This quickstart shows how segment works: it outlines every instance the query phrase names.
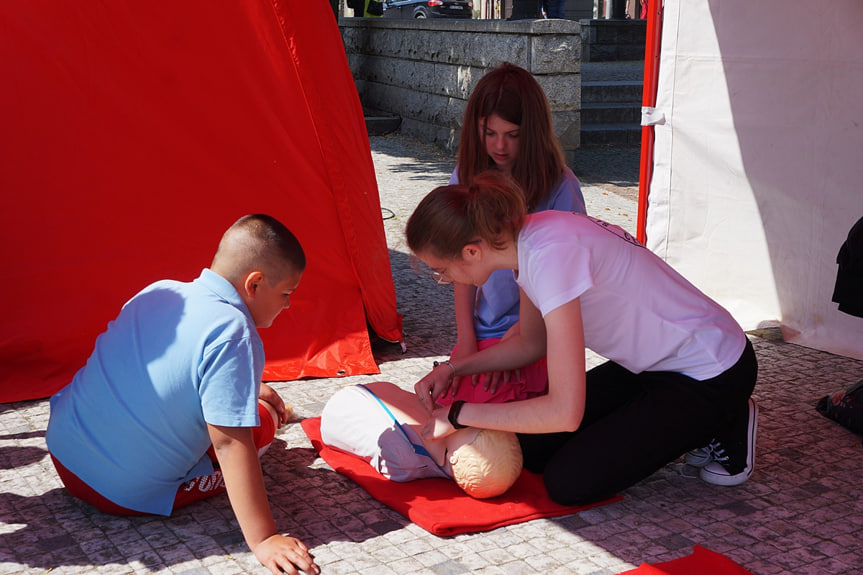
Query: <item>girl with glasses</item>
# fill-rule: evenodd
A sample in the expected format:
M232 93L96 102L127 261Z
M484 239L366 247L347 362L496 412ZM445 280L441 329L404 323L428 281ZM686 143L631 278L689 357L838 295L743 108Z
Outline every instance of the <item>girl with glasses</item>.
M470 186L452 185L435 189L421 201L406 226L407 243L417 258L462 286L483 285L492 273L503 271L514 277L520 289L519 332L489 348L458 357L437 366L414 386L420 401L432 415L422 432L429 438L445 437L464 425L519 433L526 469L542 473L551 498L561 504L585 504L601 500L640 481L688 451L707 446L700 478L713 484L736 485L747 480L753 469L757 409L750 397L756 381L757 365L752 345L731 315L622 229L586 215L555 211L527 214L523 195L515 182L494 169L474 177ZM449 408L436 405L449 391L456 377L518 368L546 355L549 381L546 395L501 404L453 402ZM606 363L585 372L585 347L608 359Z

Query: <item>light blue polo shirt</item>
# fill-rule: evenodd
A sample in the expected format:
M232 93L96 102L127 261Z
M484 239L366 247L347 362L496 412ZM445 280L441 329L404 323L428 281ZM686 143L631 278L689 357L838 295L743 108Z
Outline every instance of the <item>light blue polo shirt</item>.
M214 472L206 451L211 444L206 424L230 427L253 427L259 424L257 401L264 364L263 345L248 310L232 284L207 268L191 283L167 280L154 283L132 298L96 340L95 349L85 365L74 377L72 382L52 397L46 440L50 452L69 470L110 501L127 508L148 513L170 515L178 487L185 481Z

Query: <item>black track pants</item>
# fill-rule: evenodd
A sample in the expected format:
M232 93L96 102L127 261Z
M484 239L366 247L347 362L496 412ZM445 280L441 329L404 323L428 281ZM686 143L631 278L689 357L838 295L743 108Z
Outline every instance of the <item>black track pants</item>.
M642 480L689 450L704 446L744 407L754 388L757 372L757 360L749 341L736 365L714 378L702 382L674 372L646 372L634 374L614 362L607 362L587 372L586 411L580 428L574 432L546 434L519 434L527 470L542 473L551 498L562 505L585 504L606 498Z

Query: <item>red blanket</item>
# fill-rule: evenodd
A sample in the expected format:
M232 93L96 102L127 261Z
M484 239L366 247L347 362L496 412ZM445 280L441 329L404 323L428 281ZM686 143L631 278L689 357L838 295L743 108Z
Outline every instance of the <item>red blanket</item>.
M510 490L502 496L485 500L474 499L463 492L453 481L444 479L425 479L404 483L394 482L384 477L363 460L324 445L320 433L320 417L302 420L301 426L322 458L335 470L356 482L373 497L435 535L448 536L489 530L542 517L551 517L575 513L588 508L620 500L621 495L589 506L564 506L556 504L549 498L540 475L524 471Z
M636 569L627 571L618 575L691 575L695 574L702 575L752 575L751 573L727 557L695 544L693 554L675 560L654 565L643 564Z

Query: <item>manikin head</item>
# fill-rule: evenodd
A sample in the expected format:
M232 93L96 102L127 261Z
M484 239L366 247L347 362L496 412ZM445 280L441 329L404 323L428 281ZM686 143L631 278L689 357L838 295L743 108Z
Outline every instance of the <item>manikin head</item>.
M479 499L491 498L505 493L515 482L521 473L523 462L522 452L517 438L514 433L495 430L467 428L456 432L453 436L461 436L456 439L457 443L449 453L449 462L452 469L453 478L460 488L472 497Z

